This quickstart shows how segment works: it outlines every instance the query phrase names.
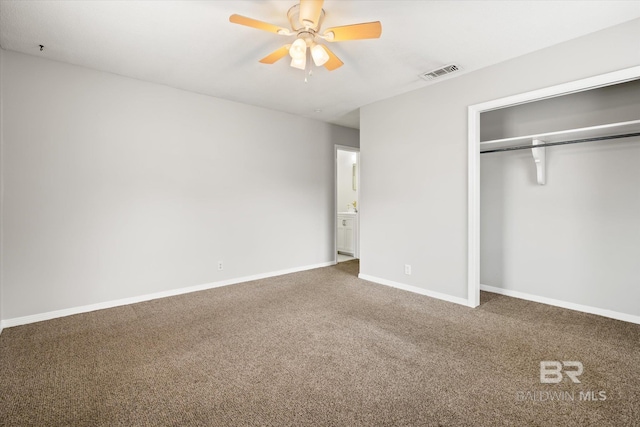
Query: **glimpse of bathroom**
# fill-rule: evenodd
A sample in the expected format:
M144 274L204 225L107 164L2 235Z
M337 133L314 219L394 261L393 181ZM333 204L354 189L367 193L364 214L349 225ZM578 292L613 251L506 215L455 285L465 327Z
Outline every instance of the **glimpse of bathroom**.
M360 207L358 203L359 189L359 184L358 180L359 174L359 152L337 149L337 165L336 169L337 173L336 182L337 187L336 191L337 195L337 221L336 244L337 252L336 257L337 262L349 261L359 257L359 241L358 212Z

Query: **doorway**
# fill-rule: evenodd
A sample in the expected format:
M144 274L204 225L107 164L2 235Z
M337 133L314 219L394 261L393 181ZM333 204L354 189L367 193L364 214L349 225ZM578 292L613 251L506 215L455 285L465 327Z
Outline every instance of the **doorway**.
M335 145L335 210L334 214L336 219L335 234L335 247L334 254L336 263L358 260L360 247L359 243L360 205L359 201L360 187L360 169L359 148Z

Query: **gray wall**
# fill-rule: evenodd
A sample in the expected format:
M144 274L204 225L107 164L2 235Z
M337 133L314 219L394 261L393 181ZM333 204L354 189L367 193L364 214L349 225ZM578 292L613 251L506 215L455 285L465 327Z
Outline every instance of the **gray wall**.
M487 112L481 114L481 141L485 141L586 127L625 121L640 120L640 80L628 82L524 104Z
M467 106L626 68L640 64L640 19L626 23L474 72L361 108L362 203L361 226L361 274L463 298L467 298ZM403 274L403 264L412 264L412 276Z
M481 158L481 283L488 285L554 299L640 316L640 190L640 137L623 140L547 148L547 185L537 185L531 151L519 151L485 154Z
M7 319L241 277L333 261L335 216L334 195L334 144L358 146L358 131L285 114L7 51L3 58L3 133L4 167L2 316ZM217 260L224 260L224 271L217 271Z

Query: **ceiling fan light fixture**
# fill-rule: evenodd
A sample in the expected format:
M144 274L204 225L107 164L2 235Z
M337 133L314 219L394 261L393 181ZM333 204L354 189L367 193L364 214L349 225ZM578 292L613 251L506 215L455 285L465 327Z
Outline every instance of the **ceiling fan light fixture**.
M380 38L382 31L381 21L359 23L328 28L321 32L322 24L326 14L323 8L324 0L300 0L287 11L290 29L236 14L231 15L228 19L231 23L281 35L295 37L294 43L283 46L258 61L264 64L272 64L288 55L292 58L291 66L297 68L306 70L305 66L313 61L316 66L323 66L329 71L335 70L345 64L327 47L329 43L356 40ZM322 45L318 45L313 41L318 39L325 40ZM309 69L309 76L313 71Z
M307 45L304 39L299 38L294 41L289 50L290 56L294 59L298 59L298 60L306 58L306 51Z
M302 70L306 70L306 55L299 58L292 58L292 60L290 64L292 68L293 67Z
M314 44L311 49L311 54L314 62L316 66L323 66L330 58L327 52L323 46L318 44Z

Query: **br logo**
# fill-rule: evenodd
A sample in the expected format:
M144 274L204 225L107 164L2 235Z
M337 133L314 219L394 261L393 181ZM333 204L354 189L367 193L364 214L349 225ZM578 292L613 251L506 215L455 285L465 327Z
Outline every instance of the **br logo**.
M560 383L563 378L563 373L575 383L580 383L577 377L582 374L584 369L582 363L578 361L540 361L540 383Z

